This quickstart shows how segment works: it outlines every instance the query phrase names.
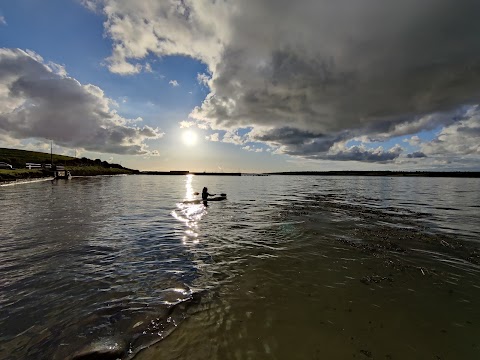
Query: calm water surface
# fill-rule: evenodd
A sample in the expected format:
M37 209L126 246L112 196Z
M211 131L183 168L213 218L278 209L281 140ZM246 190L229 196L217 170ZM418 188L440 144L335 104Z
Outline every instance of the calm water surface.
M128 176L120 177L75 178L70 181L44 182L0 187L0 359L73 359L102 350L122 359L348 359L479 359L480 351L480 179L284 176L250 177L174 176ZM187 202L206 185L212 193L228 193L228 200L201 205Z

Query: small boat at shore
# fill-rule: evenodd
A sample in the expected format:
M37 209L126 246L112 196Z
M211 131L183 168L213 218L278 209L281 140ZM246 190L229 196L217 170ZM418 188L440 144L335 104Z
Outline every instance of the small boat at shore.
M60 171L55 171L54 179L64 179L68 180L72 178L70 171L62 170L58 170Z
M59 179L63 179L68 180L72 178L70 171L66 170L64 166L60 165L54 165L49 169L44 169L44 172L47 173L51 174L55 180Z

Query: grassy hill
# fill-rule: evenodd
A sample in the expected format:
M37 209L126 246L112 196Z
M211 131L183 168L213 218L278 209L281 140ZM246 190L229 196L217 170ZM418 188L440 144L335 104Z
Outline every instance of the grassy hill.
M51 155L48 153L39 152L22 150L5 148L0 148L0 162L6 162L10 164L15 168L25 168L25 163L29 162L34 163L50 163L51 159ZM53 154L53 162L60 164L68 160L73 160L76 158L68 156Z
M43 171L39 169L26 170L26 163L50 164L51 160L51 155L47 153L4 148L0 148L0 162L7 162L13 166L16 170L6 170L0 169L0 181L10 181L29 178L36 178L52 176L50 172ZM138 173L138 170L134 170L125 168L118 164L111 164L105 161L98 159L93 160L86 158L78 158L62 155L53 154L53 164L63 166L75 176L113 175L120 174L129 174Z

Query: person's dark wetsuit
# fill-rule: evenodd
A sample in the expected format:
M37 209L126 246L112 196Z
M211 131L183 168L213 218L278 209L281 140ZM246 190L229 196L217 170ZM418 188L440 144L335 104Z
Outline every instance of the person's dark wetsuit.
M208 190L205 186L202 191L202 200L206 201L208 198L208 196L213 196L217 194L210 194L209 195Z

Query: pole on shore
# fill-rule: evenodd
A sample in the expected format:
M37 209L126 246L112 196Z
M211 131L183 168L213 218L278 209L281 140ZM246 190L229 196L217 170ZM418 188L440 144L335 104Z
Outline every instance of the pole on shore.
M53 166L53 140L51 140L51 166Z

